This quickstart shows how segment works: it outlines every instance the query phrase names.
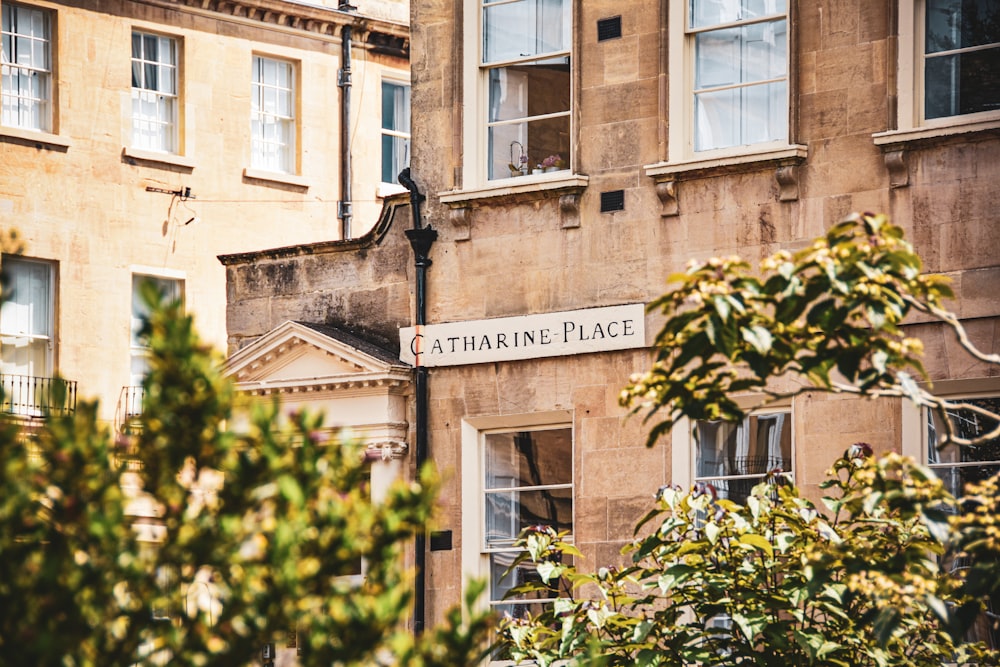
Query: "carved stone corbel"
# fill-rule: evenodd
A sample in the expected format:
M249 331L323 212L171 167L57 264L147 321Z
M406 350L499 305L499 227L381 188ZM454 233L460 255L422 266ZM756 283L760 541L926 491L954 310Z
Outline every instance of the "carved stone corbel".
M580 194L576 192L561 194L559 201L561 222L561 227L565 229L572 228L578 228L580 225L580 217L579 204Z
M797 201L799 198L798 175L798 167L794 165L779 166L774 174L779 187L779 201Z
M455 240L460 241L469 240L471 236L470 214L471 210L469 207L457 207L451 209L449 215L450 221L455 229Z
M675 180L664 180L656 182L655 187L655 191L661 203L661 217L679 216L679 203L677 193L677 185Z
M400 441L391 441L367 443L364 455L367 461L388 461L402 458L408 450L407 443Z
M901 148L884 152L884 160L889 176L890 188L896 188L907 187L909 183L908 178L909 174L905 150Z

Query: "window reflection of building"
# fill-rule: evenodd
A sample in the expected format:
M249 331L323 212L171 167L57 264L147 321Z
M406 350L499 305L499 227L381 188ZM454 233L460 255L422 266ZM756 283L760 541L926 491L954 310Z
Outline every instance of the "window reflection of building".
M498 612L516 616L538 611L535 601L551 597L542 593L514 600L502 601L511 588L539 576L530 564L504 576L520 550L513 545L522 530L531 526L546 526L558 531L572 532L573 522L572 443L571 428L558 428L545 430L495 432L484 435L484 546L489 560L490 602Z
M696 432L695 481L702 481L712 485L720 497L743 503L755 485L761 482L766 474L773 471L785 475L791 475L792 455L791 421L789 412L751 414L738 424L727 422L698 422Z

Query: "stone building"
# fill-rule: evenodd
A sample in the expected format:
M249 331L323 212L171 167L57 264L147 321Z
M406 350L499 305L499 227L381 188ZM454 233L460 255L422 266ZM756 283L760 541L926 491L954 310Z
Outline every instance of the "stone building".
M489 577L490 603L513 612L528 602L498 603L509 583L501 580L519 527L546 522L569 531L590 565L612 563L659 486L707 479L732 496L767 469L779 467L814 497L830 463L852 443L863 439L879 451L902 450L933 464L948 478L962 479L962 461L929 455L933 431L921 413L894 400L866 401L811 393L753 415L742 425L691 424L649 449L639 419L628 419L616 399L631 374L648 368L658 319L641 308L665 290L667 276L694 258L738 254L754 262L782 248L799 249L851 211L883 211L904 228L930 271L950 276L958 298L951 304L979 348L994 353L1000 343L1000 233L1000 40L997 3L942 0L739 0L579 1L549 0L425 2L412 4L413 180L425 196L417 223L437 230L421 299L417 268L403 231L414 225L401 201L384 215L387 227L358 244L305 245L227 256L229 350L236 355L287 320L325 324L395 348L427 378L427 456L445 473L441 526L424 553L427 622L458 602L467 577ZM1000 393L998 370L968 358L938 325L915 321L909 328L926 343L928 369L939 393L988 401ZM407 419L411 448L403 455L413 466L422 429L419 388L411 390ZM424 304L426 326L416 328Z
M27 245L23 257L3 256L3 267L14 289L1 314L3 410L29 417L40 415L50 398L51 377L59 374L81 398L101 398L100 418L119 426L140 407L146 349L134 333L144 306L137 296L138 283L150 277L194 314L203 337L220 349L225 345L225 275L215 256L221 253L363 235L379 217L383 197L401 189L386 174L397 174L408 158L409 45L408 4L403 0L373 0L339 10L337 2L158 0L2 0L2 113L0 117L0 226L18 230Z

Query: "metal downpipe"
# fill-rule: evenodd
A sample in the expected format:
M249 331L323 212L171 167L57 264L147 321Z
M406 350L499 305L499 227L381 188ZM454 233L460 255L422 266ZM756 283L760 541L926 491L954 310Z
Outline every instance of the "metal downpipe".
M426 272L432 262L429 258L430 249L437 237L437 232L429 226L421 227L421 204L425 198L410 176L410 171L408 167L398 175L398 182L410 191L413 228L405 231L414 252L416 273L416 305L415 322L418 327L426 324ZM418 357L415 372L415 464L419 472L428 458L428 416L429 410L428 369L421 365ZM425 629L425 591L426 533L419 533L415 541L415 563L414 632L418 637Z

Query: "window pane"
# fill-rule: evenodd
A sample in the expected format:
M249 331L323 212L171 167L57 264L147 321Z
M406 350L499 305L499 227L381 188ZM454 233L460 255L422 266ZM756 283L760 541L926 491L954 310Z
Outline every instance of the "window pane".
M42 262L4 257L2 269L8 294L0 309L0 332L2 336L2 348L0 352L1 372L5 373L41 377L51 376L50 355L53 334L52 265Z
M999 110L1000 106L1000 47L930 58L925 61L925 117L929 119L956 115Z
M695 150L700 151L779 140L787 137L787 89L785 81L695 94Z
M483 12L483 53L484 63L511 60L549 53L568 50L570 45L570 0L519 0L515 2L490 5L486 3Z
M689 27L697 28L759 18L765 16L770 16L786 13L786 0L690 0L689 9Z
M927 0L926 17L926 54L984 45L1000 42L1000 4L993 0Z
M538 63L491 69L489 73L489 122L500 121L568 111L570 107L570 71L568 59L556 59Z
M966 484L986 479L1000 471L1000 437L975 446L962 446L950 442L942 446L946 431L937 413L928 410L927 429L927 461L942 479L951 493L956 496L962 495ZM948 412L956 437L968 440L974 439L994 429L998 425L996 421L967 409L955 409ZM963 400L996 414L1000 414L1000 397Z
M530 562L521 564L512 571L508 572L518 552L490 553L491 602L501 601L511 589L526 583L542 583L536 567ZM526 600L542 600L554 598L558 591L550 586L548 591L537 591L520 596L515 599ZM524 607L518 604L519 609Z
M695 87L699 89L784 77L786 73L786 21L777 21L766 23L701 33L696 36L696 76Z
M486 489L567 484L572 482L572 445L569 428L548 430L499 433L489 434L485 436Z
M382 170L381 181L385 183L395 183L400 172L408 166L409 152L409 140L401 137L382 135Z
M507 491L487 492L485 498L486 544L493 546L510 546L525 527L541 525L550 526L558 531L572 529L572 489L568 487L527 491Z
M714 486L721 497L727 497L737 502L743 502L754 485L760 482L765 474L772 471L791 472L791 419L788 413L750 415L740 424L725 422L699 422L697 426L696 459L695 479L706 479ZM741 479L725 479L745 475L755 475L756 477Z

